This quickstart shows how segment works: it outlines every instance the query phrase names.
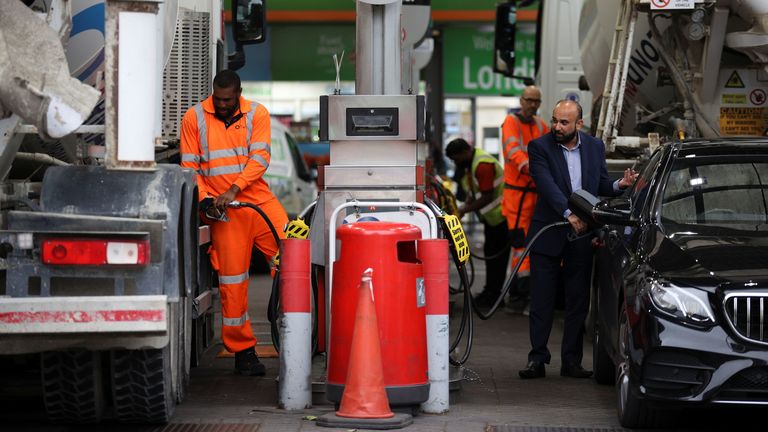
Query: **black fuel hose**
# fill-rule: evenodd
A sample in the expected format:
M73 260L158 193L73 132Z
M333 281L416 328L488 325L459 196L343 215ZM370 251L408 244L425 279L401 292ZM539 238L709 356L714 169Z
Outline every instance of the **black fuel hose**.
M470 286L465 265L459 262L455 254L454 259L464 290L464 303L461 322L454 341L450 346L449 352L452 352L459 344L466 330L467 335L464 352L461 359L457 360L449 355L449 363L454 366L461 366L467 361L470 355L473 343L473 339L474 327L472 309L476 313L479 318L483 320L487 320L491 318L497 310L511 287L512 282L516 276L523 261L528 255L532 246L544 232L554 228L571 225L568 221L563 221L550 224L544 227L528 242L522 255L516 264L506 281L500 295L494 304L488 312L484 313L475 305L469 288Z

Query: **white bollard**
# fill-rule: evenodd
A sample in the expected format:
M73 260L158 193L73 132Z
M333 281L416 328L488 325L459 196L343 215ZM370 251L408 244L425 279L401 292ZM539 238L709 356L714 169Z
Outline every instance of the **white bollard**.
M305 239L285 239L281 241L280 250L281 263L280 270L280 298L281 312L279 320L280 354L279 391L278 408L289 410L298 410L312 407L311 374L312 334L310 264L310 241Z
M439 414L449 411L449 314L449 277L448 270L449 260L447 239L433 239L431 240L421 240L417 241L418 257L422 262L426 296L426 317L427 333L428 373L430 384L429 396L426 402L421 404L422 411L426 413Z

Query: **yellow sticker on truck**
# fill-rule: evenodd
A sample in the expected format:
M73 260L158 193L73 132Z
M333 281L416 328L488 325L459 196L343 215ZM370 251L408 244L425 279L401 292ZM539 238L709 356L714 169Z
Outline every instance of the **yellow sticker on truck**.
M761 107L720 107L720 131L722 135L761 135L765 134L768 127L768 121L766 108Z

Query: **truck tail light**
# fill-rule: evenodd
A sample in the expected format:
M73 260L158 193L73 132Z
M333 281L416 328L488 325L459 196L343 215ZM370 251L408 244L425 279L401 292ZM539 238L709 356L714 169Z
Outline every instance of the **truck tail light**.
M150 259L149 240L78 239L44 239L42 243L42 260L43 264L60 265L88 265L92 266L113 265L146 265Z

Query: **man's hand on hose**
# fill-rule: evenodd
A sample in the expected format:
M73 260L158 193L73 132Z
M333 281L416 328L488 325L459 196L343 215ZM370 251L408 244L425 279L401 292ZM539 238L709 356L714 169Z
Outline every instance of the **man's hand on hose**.
M217 209L221 211L225 211L228 204L234 200L237 194L240 190L238 186L233 184L227 191L220 195L216 197L214 201L214 205Z
M214 206L214 197L205 197L199 204L199 210L202 216L208 220L212 221L216 221L221 219L223 213L218 209Z
M577 234L583 234L587 229L587 224L582 221L579 217L572 213L567 217L568 221L573 229Z

